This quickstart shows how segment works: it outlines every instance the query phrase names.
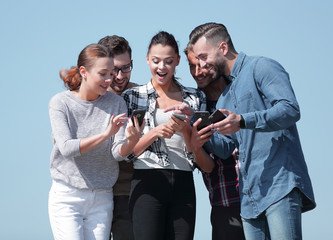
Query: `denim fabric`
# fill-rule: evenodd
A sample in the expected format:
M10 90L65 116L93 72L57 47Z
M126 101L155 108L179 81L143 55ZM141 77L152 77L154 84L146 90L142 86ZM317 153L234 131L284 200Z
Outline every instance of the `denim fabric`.
M314 196L310 179L299 139L296 123L300 118L299 107L290 82L288 74L278 62L264 57L250 57L240 52L233 66L230 77L231 82L219 98L217 105L217 109L227 109L244 117L246 128L225 137L216 131L210 141L205 144L205 149L223 158L229 156L235 147L238 147L241 164L239 181L241 202L241 216L246 219L256 218L271 205L285 196L296 187L304 194L302 211L312 210L315 206Z
M243 224L245 235L247 240L262 240L266 239L279 240L302 240L301 221L301 213L302 203L301 199L302 197L298 189L295 188L292 192L282 199L276 203L272 205L261 215L256 219L243 219Z

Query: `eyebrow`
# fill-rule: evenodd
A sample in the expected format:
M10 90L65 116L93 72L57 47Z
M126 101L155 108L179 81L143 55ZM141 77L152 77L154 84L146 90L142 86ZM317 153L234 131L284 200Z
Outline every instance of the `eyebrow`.
M129 62L129 63L121 65L120 68L130 66L131 64L131 62ZM113 67L117 68L119 67L115 66Z
M169 56L164 59L172 58L173 60L174 56ZM159 59L162 59L160 57L152 55L154 56L151 56Z

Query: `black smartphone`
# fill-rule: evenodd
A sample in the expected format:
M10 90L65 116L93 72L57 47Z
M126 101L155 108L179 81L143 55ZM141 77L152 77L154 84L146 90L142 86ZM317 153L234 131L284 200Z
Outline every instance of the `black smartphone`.
M218 109L216 110L209 116L209 121L210 119L211 123L215 123L221 121L227 117L221 112Z
M140 126L142 125L143 121L146 111L147 110L141 109L135 109L137 110L133 110L133 112L131 118L133 125L135 126L134 120L134 116L136 116L138 120Z
M186 115L184 114L172 113L172 115L179 119L183 121L186 119Z
M197 129L198 131L207 126L211 124L210 120L209 119L210 114L209 113L208 111L197 111L194 113L196 120L200 118L202 119L201 123L197 126Z

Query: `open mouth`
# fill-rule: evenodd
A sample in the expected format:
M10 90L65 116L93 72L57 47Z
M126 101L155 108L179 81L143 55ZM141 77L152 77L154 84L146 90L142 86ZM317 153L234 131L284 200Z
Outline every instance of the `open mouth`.
M105 90L107 90L108 86L109 85L104 86L106 85L100 85L101 88Z
M166 76L168 74L166 73L161 73L157 72L157 75L162 78Z

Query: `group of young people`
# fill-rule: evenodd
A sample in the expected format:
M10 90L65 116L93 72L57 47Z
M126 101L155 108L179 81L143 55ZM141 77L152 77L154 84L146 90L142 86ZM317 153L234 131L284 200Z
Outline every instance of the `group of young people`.
M313 192L295 123L300 119L299 107L287 73L278 62L264 57L252 57L236 52L228 32L222 23L206 23L197 27L190 33L188 45L184 51L188 60L190 71L199 88L184 87L175 76L175 70L181 60L177 42L171 33L160 31L152 38L147 50L147 60L152 76L146 85L138 85L130 81L133 66L132 51L126 39L116 35L103 37L97 44L90 44L79 53L77 66L60 71L60 76L68 90L54 95L49 104L49 112L52 129L53 145L50 163L52 185L49 195L49 214L52 231L55 239L173 239L193 239L195 230L196 198L192 172L196 168L200 169L209 194L211 208L212 239L302 239L301 213L316 207ZM212 113L217 109L225 115L225 119L208 125L198 131L198 126L204 119L194 119L195 112L206 111ZM136 110L145 110L144 121L140 125L138 116L131 117Z

